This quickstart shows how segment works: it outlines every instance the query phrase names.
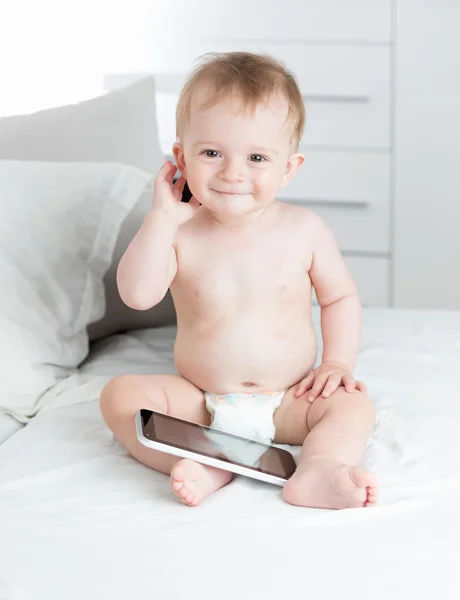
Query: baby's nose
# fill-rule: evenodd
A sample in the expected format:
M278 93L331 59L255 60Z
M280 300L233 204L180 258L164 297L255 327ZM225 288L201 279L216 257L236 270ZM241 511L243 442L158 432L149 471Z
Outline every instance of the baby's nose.
M237 163L231 162L233 163L227 163L223 165L218 175L221 180L230 182L237 181L243 181L244 179L243 169Z

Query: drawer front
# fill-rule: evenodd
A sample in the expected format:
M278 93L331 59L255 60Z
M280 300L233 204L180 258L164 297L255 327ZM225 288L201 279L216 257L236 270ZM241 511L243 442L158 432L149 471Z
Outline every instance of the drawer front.
M306 159L298 173L288 186L280 189L277 199L310 207L325 220L332 230L342 251L377 252L386 253L390 251L389 231L390 227L389 201L390 191L390 156L385 153L366 153L310 151L306 153Z
M390 291L389 287L390 267L390 260L386 258L360 257L351 257L345 257L345 262L347 263L359 292L361 302L364 307L390 307ZM313 293L313 302L317 304L316 296Z
M295 74L303 95L307 113L305 133L301 142L301 147L358 148L375 148L388 149L390 145L390 49L385 46L369 46L365 47L292 44L282 44L246 42L236 43L221 41L212 45L213 51L245 50L255 52L267 52L285 63ZM151 61L144 74L128 75L106 75L105 88L112 89L125 85L149 73L154 74L157 85L157 112L160 141L165 153L170 153L175 139L175 110L178 97L187 73L196 65L195 60L209 49L209 43L192 41L186 44L182 43L167 52L167 62L163 58L164 54Z
M208 40L208 48L211 41L224 38L235 40L258 39L298 39L315 41L351 41L388 42L391 37L391 0L320 0L290 0L283 2L276 0L232 0L232 2L210 2L206 0L175 0L173 15L169 2L152 2L152 9L148 9L139 32L148 31L144 44L149 40L166 39L177 41L181 39L195 37Z
M386 258L362 257L351 257L345 257L345 260L352 274L358 289L363 306L378 307L386 307L390 306L390 290L389 286L390 276L390 259Z

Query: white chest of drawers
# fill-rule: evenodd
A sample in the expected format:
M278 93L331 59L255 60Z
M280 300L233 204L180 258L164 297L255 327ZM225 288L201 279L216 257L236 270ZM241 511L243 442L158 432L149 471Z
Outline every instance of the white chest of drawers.
M341 250L358 286L363 304L370 306L389 306L391 294L391 202L392 128L391 103L392 61L391 0L357 0L287 1L235 0L227 4L180 0L176 3L175 12L181 19L171 19L165 6L156 5L151 24L151 34L147 40L145 65L136 65L137 74L107 76L106 87L115 88L150 72L156 76L158 92L157 107L160 136L165 155L170 155L175 136L175 104L186 74L193 68L195 59L204 53L239 50L268 53L283 61L297 76L305 101L308 121L300 147L307 157L300 172L289 186L280 190L279 199L309 206L324 218L333 230Z

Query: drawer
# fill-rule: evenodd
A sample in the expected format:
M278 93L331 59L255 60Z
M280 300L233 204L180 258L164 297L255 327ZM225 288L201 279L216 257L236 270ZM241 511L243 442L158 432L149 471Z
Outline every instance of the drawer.
M303 95L307 113L307 120L304 136L301 142L301 147L358 148L377 148L388 149L390 145L390 48L385 46L349 46L307 45L299 43L277 45L272 43L217 41L213 46L213 51L222 52L237 50L269 53L286 64L295 73ZM126 85L148 73L154 74L158 90L156 102L160 142L165 153L169 153L175 140L175 112L177 100L187 74L196 65L195 60L209 49L209 44L202 41L180 42L172 49L151 60L144 74L114 74L105 76L105 88L112 89Z
M352 274L358 289L363 306L384 307L390 306L390 290L389 286L390 278L390 259L386 258L347 256L345 260Z
M386 153L366 153L309 151L300 170L288 186L279 190L278 199L292 203L308 206L323 218L332 229L342 251L376 252L385 253L390 252L390 209L389 205L390 187L390 156Z
M386 258L362 257L356 257L348 256L344 258L350 270L359 292L362 305L372 307L390 307L390 291L389 287L390 275L390 260ZM315 295L313 295L313 302L317 304Z
M208 48L212 48L212 42L224 38L233 40L264 39L327 41L351 41L388 42L391 37L391 0L379 0L371 2L367 0L290 0L283 2L276 0L232 0L232 2L210 2L206 0L175 0L173 14L169 2L152 2L153 7L145 9L139 24L140 32L146 31L144 46L150 40L167 39L175 41L193 37L206 39Z

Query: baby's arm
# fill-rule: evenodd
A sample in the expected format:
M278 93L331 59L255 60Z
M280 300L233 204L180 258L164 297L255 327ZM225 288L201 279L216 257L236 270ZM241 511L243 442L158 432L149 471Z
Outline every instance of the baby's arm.
M181 176L173 186L173 181L177 168L168 159L159 171L155 179L152 201L152 209L145 219L140 229L128 247L119 264L117 272L117 284L121 298L129 307L141 310L146 310L158 304L163 298L177 273L177 261L174 243L180 225L191 219L201 205L193 196L187 204L180 201L186 180Z
M321 310L321 325L323 341L322 363L338 363L345 366L351 374L354 367L360 343L362 322L361 307L357 289L346 264L341 254L331 230L318 215L310 212L310 224L315 232L312 251L312 260L310 275Z
M178 226L168 215L153 209L147 216L138 232L128 247L119 264L117 272L117 283L120 296L126 305L138 310L146 310L158 304L164 297L177 271L176 253L173 245L177 232Z

